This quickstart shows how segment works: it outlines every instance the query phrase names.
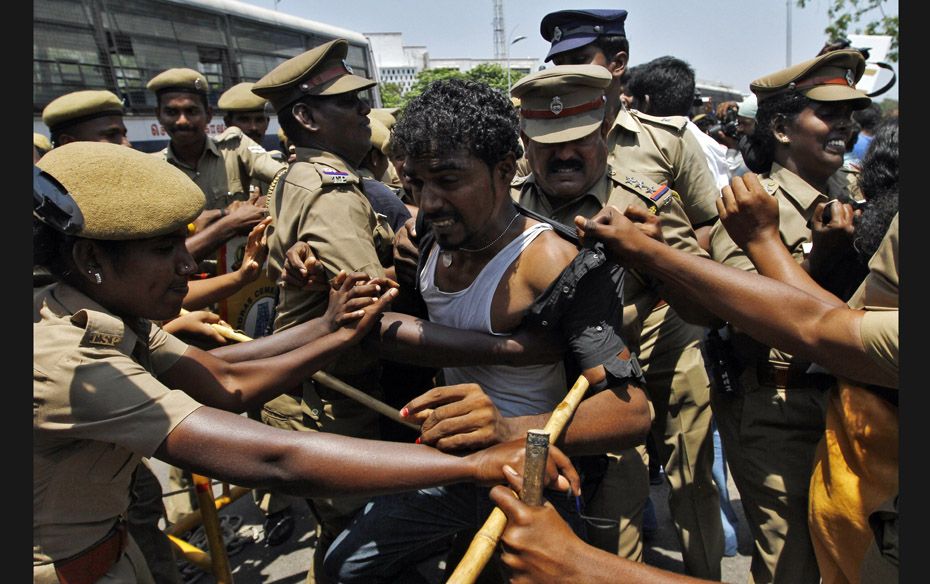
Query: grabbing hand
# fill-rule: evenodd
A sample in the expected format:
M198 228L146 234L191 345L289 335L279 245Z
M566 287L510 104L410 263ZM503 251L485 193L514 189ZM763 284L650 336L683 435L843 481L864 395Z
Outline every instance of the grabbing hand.
M268 216L268 211L266 207L253 205L243 201L235 201L227 207L227 214L220 219L232 230L236 233L247 233Z
M396 283L386 278L369 279L365 273L355 272L347 275L341 271L333 280L326 312L323 317L330 322L330 329L344 334L346 342L358 342L369 332L398 292ZM378 295L385 287L387 290L379 297Z
M470 451L512 439L506 421L492 401L477 383L461 384L434 388L408 402L401 411L401 415L409 418L411 422L421 424L420 443L427 444L445 452Z
M283 267L278 283L280 287L290 286L301 289L310 290L325 290L331 287L327 280L324 266L314 255L309 243L302 241L298 241L287 250Z
M417 265L419 254L418 248L415 242L417 237L416 230L416 218L412 217L406 221L402 227L396 232L393 245L393 262L398 280L407 290L415 287Z
M639 267L639 258L643 252L643 246L648 244L655 226L634 223L634 220L639 221L647 216L648 212L632 206L628 207L626 213L612 205L607 205L594 216L589 219L582 216L575 216L575 223L582 241L595 240L603 243L608 254L617 263L626 267L634 268Z
M470 454L465 458L474 464L474 479L476 483L484 485L493 485L502 483L502 475L509 480L521 481L524 468L526 444L525 439L521 437ZM544 488L567 491L574 495L580 495L580 478L568 457L554 445L549 445L548 452Z
M163 330L177 336L183 335L202 337L210 341L221 345L226 344L226 340L211 324L218 324L232 328L216 314L208 310L197 310L189 312L182 311L182 314L162 325Z
M766 191L756 174L750 172L732 179L731 184L723 187L721 198L716 201L720 220L735 243L741 248L746 250L755 243L779 237L779 212L777 199Z
M572 552L585 545L548 501L540 506L531 506L519 500L514 493L520 491L523 478L506 472L510 488L502 485L494 486L489 496L507 517L506 527L501 537L501 560L509 571L511 583L545 583L560 584L564 582L585 581L574 577L580 555Z

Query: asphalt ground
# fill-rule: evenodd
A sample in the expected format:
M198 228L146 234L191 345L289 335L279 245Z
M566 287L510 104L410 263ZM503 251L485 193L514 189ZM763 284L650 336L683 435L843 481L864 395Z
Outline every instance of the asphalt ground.
M248 494L220 510L219 514L226 527L227 536L232 535L234 527L236 538L231 540L229 559L235 584L293 584L305 582L316 542L315 528L316 522L308 507L299 499L294 506L295 529L291 538L278 546L270 547L266 545L262 525L265 518ZM661 484L651 486L651 498L655 506L658 529L645 540L644 562L670 571L683 573L680 549L669 514L667 502L668 484L663 480ZM722 581L729 584L743 584L747 581L752 543L735 485L730 477L728 484L731 501L738 517L738 554L732 557L724 557L722 564ZM214 584L216 580L213 576L180 561L185 584ZM152 460L152 467L167 493L167 467L161 462ZM215 493L220 494L220 486L215 486Z

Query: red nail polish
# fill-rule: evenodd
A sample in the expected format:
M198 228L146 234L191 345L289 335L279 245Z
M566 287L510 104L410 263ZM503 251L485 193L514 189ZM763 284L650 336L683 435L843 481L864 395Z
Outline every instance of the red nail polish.
M405 407L400 411L400 415L403 417L407 417L409 414L409 409L406 407Z
M417 437L415 441L415 444L420 444L421 442L421 438L419 437Z

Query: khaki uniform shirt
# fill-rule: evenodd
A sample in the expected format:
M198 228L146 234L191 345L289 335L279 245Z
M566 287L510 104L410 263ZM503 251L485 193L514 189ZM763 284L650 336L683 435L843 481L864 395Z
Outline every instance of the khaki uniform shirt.
M34 565L42 565L80 553L105 536L129 505L131 475L142 457L152 456L168 434L201 404L183 392L166 387L156 377L174 364L188 348L186 344L149 322L141 319L133 327L70 286L56 283L34 291L33 520Z
M811 231L808 226L819 203L826 202L828 198L795 174L777 163L773 163L770 172L760 177L763 187L778 200L779 214L779 229L782 241L799 264L805 259L811 240ZM744 251L735 244L720 222L713 226L710 236L711 257L716 261L745 271L756 272L755 267ZM760 344L745 335L739 337L755 345L756 350L750 355L743 355L749 362L763 357ZM791 362L791 355L772 349L769 356L776 361Z
M898 242L899 236L899 224L897 215L890 224L884 240L869 262L870 273L847 303L853 308L864 308L866 312L860 325L860 332L866 349L870 354L878 370L887 374L887 380L883 386L898 389L899 361L898 310L899 306Z
M160 156L180 169L200 187L206 198L205 210L226 208L233 200L248 200L252 179L266 184L271 182L276 173L285 168L286 164L276 161L268 151L243 133L238 127L231 126L216 138L206 137L206 146L195 168L188 167L176 157L170 143L166 148L153 154Z
M632 176L659 184L664 184L678 193L684 210L693 226L708 223L717 218L716 201L720 194L702 149L696 138L686 130L687 117L679 116L660 117L647 115L634 110L621 109L608 136L609 163L619 176Z
M297 158L270 200L269 208L273 221L268 239L268 275L274 282L280 277L288 249L299 240L309 242L314 255L323 263L329 279L342 270L363 272L372 277L385 276L384 265L391 261L393 232L387 223L380 222L362 190L362 181L356 170L336 155L316 149L297 147ZM328 305L328 292L285 287L280 289L274 329L279 331L322 315ZM347 367L331 370L335 374L349 375L366 370L375 360L366 358L352 360L340 358L339 362Z
M619 173L608 165L607 174L590 191L568 201L550 199L541 192L532 175L515 179L512 184L511 197L521 205L530 210L569 226L574 226L574 216L592 217L606 205L614 205L622 211L632 204L647 208L661 218L663 237L670 246L703 257L709 256L698 244L690 223L675 192L647 179ZM624 339L632 349L638 350L638 341L645 319L651 314L660 298L650 279L634 270L628 270L624 283Z

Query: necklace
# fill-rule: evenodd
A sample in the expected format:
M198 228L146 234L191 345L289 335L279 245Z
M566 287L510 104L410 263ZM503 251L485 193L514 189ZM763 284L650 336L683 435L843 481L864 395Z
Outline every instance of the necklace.
M509 230L520 215L517 211L510 222L500 234L492 241L486 245L476 249L458 248L458 251L461 251L469 253L477 253L488 249L498 242ZM453 262L452 251L445 250L440 253L440 258L443 266L447 268L451 266Z

